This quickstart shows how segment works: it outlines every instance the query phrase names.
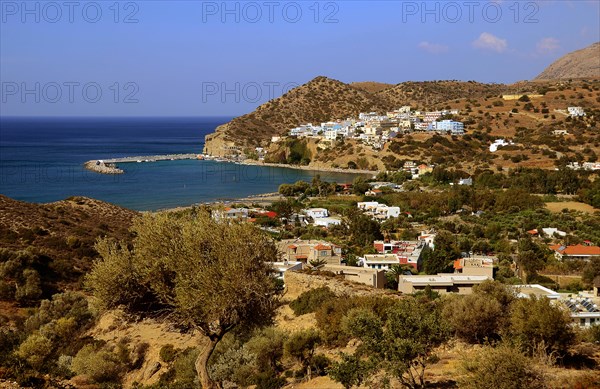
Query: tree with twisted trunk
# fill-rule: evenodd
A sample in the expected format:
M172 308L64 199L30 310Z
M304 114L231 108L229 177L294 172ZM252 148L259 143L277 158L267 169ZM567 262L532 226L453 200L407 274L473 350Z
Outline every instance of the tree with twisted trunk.
M205 210L184 214L146 214L134 222L132 228L135 238L131 247L106 239L98 241L96 247L101 256L87 277L87 285L104 308L124 307L127 311L145 314L164 314L176 324L201 331L205 338L195 364L199 380L204 389L217 388L217 383L211 379L207 369L208 362L216 346L223 336L236 327L251 327L271 322L276 307L278 290L269 262L277 261L278 255L274 242L251 225L213 220Z

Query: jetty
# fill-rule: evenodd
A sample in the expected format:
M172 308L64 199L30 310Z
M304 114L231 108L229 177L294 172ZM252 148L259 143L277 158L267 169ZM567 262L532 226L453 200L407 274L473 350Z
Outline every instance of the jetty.
M89 170L102 174L124 174L124 169L119 168L117 164L130 163L144 163L161 161L195 159L203 159L204 157L198 154L169 154L167 155L143 156L139 156L115 158L99 160L91 160L84 163L84 167Z

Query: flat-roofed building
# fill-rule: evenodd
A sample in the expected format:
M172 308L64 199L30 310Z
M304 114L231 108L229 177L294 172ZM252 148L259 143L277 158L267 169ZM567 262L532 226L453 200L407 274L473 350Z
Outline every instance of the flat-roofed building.
M367 254L364 256L363 267L368 268L382 270L388 270L394 265L399 265L400 263L398 256L395 254Z
M351 266L335 265L325 265L321 270L330 271L338 275L343 275L345 279L351 281L371 286L380 289L385 287L386 279L384 270L373 269L369 268Z
M437 275L403 275L399 277L398 286L398 291L408 294L412 294L424 290L428 287L433 291L443 294L451 293L464 294L471 294L474 286L482 283L487 280L492 279L488 277L476 275L472 276L441 273Z
M472 257L465 257L454 261L454 265L455 273L465 275L479 275L486 276L493 279L493 265L496 257L474 256Z

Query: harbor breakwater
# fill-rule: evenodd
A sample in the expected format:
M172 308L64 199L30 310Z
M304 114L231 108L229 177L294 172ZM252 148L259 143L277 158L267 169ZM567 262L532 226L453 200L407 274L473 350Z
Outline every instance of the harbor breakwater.
M299 170L362 175L376 175L377 171L354 169L335 168L326 166L314 166L294 165L274 163L268 163L247 159L242 161L235 159L231 159L199 154L172 154L168 155L142 156L116 158L101 160L91 160L84 163L85 168L92 171L103 174L123 174L124 170L118 167L118 164L125 163L140 163L162 161L174 160L197 159L213 161L234 163L238 165L291 169Z
M127 157L98 160L91 160L84 163L84 167L89 170L102 174L124 174L124 170L118 167L118 164L125 163L141 163L172 160L201 159L198 154L170 154L168 155L142 156Z

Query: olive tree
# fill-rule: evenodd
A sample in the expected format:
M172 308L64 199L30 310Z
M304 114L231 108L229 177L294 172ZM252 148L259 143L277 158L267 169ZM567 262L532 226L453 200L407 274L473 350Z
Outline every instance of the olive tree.
M527 351L532 352L537 348L541 347L548 353L557 353L559 356L565 353L574 340L574 333L571 326L572 320L567 310L558 305L552 303L549 299L544 297L538 299L534 294L528 299L518 299L511 305L510 314L510 323L509 332Z
M206 211L200 211L187 214L146 214L134 221L132 228L135 238L131 246L105 239L98 242L95 247L101 256L87 278L87 285L104 308L123 306L126 310L147 313L165 313L169 319L180 325L199 330L205 337L195 364L199 380L203 388L208 389L216 387L207 370L207 363L216 346L223 336L236 327L250 327L270 322L274 313L277 296L277 289L269 262L277 260L278 254L274 243L253 226L242 223L229 223L212 219Z
M344 327L363 342L357 351L354 357L369 356L373 365L382 368L389 375L399 380L403 386L413 389L425 387L424 373L427 366L437 360L435 349L446 341L449 335L448 328L441 315L440 308L436 302L421 301L414 298L410 298L399 301L386 311L387 319L383 321L375 315L364 310L351 310L344 321Z

